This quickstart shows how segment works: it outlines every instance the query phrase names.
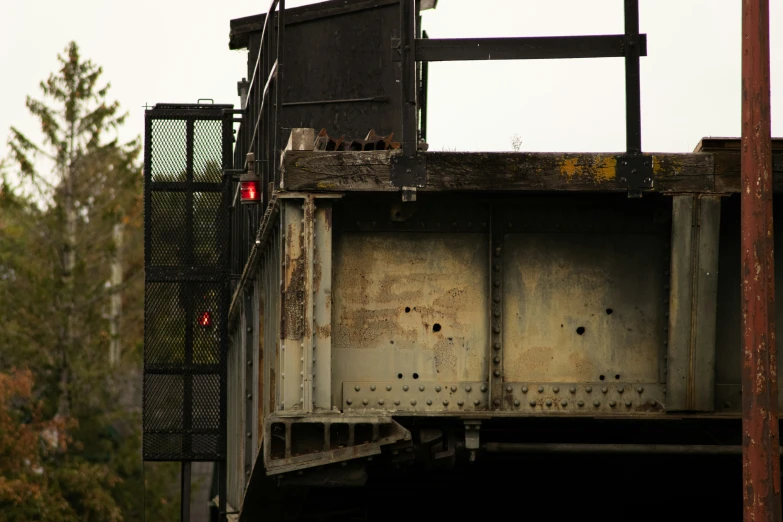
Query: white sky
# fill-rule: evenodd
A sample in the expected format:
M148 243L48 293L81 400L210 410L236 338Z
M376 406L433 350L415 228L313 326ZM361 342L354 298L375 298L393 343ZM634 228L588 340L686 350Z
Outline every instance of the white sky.
M218 103L238 103L235 84L246 72L246 51L228 51L229 19L260 13L268 0L137 0L132 2L117 0L0 0L0 100L0 134L4 139L11 124L35 136L38 128L24 106L26 95L40 96L38 83L57 67L56 56L72 38L81 46L82 54L104 67L104 79L112 83L111 97L118 99L131 116L120 134L125 141L143 133L143 104L159 102L194 102L199 98L212 98ZM524 151L619 151L625 148L623 59L606 59L437 63L430 64L429 150L509 150L512 134L522 136ZM740 136L740 52L741 2L737 0L641 0L640 30L648 34L648 56L641 59L643 150L648 151L691 151L702 136ZM623 32L623 0L440 0L438 9L426 12L423 25L431 37L542 36L617 33ZM773 135L783 136L783 0L771 0L772 121ZM304 0L287 0L288 8L315 2Z

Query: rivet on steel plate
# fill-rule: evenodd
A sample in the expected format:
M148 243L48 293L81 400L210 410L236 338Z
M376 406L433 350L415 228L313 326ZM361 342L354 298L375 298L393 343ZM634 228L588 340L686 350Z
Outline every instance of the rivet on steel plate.
M375 391L376 390L376 386L375 385L371 385L370 388L371 391Z
M399 400L395 400L394 403L395 406L399 406L400 405L400 401Z
M252 398L252 394L247 394L246 398L249 400L253 399Z
M518 406L520 405L520 401L518 400L514 400L514 406Z
M644 390L645 389L641 386L638 386L636 389L636 390L638 393L642 393Z
M466 385L465 388L466 392L470 392L472 389L473 388L469 385Z
M499 399L495 399L494 402L495 406L499 406L500 405L500 401Z
M586 386L585 389L586 392L589 393L592 391L592 387L590 386Z
M384 399L379 399L378 402L379 405L383 405L384 403Z
M487 386L484 384L482 384L480 388L481 393L482 392L486 392L487 390Z
M499 356L495 356L493 359L493 361L495 364L499 364L501 361L500 357Z
M513 390L512 385L511 387L510 385L506 387L506 391L509 393L511 393Z
M441 389L441 385L440 387L439 385L435 387L435 391L438 392L440 392L442 388Z
M496 325L493 329L494 333L500 333L500 327Z
M600 401L598 400L594 400L593 405L596 407L600 406Z
M349 406L350 405L354 402L350 399L347 399L346 402Z
M568 401L564 399L561 402L561 406L566 407L568 403Z
M651 399L650 398L649 403L651 406L655 406L656 405L656 401L653 399Z
M409 389L408 385L403 385L403 391L406 391L406 393Z
M500 377L500 372L499 370L495 370L493 373L494 376L496 377Z
M450 388L451 392L455 392L457 391L457 387L456 385L452 385Z
M500 265L495 263L493 267L494 271L499 272L500 270Z
M442 401L444 406L448 406L449 405L449 401L448 400L444 400Z
M603 386L601 390L602 392L602 393L606 394L608 391L608 389L605 385L604 388Z
M501 311L496 309L493 313L494 317L499 318L501 315Z
M416 400L411 400L410 403L411 405L415 406L417 402Z
M360 391L361 387L360 389L360 386L356 385L354 388L356 392Z
M495 280L493 283L494 288L495 287L499 287L500 286L500 282L499 280Z
M631 407L632 406L632 402L630 400L626 400L625 402L625 406L627 407Z
M527 386L523 386L521 389L521 390L523 393L527 393L528 392L528 388Z
M576 387L572 386L569 388L569 392L572 394L575 394L576 390Z
M457 406L462 406L464 405L464 401L463 400L459 400L457 404L459 405Z
M429 398L426 402L427 405L432 405L432 400L429 400Z
M559 387L558 386L554 386L553 388L553 392L556 393L560 392L559 391Z
M546 401L546 405L548 406L552 406L552 401L551 399L547 399Z
M247 432L246 434L247 438L252 438L252 434L251 432Z
M363 399L362 402L363 405L367 405L369 401L367 399Z
M493 344L493 348L496 350L500 350L501 346L502 345L498 342L496 342Z
M495 250L495 254L496 256L500 256L501 252L501 247L496 247Z
M392 386L391 385L387 385L386 388L387 391L391 391L392 390Z
M579 407L583 407L584 406L584 402L583 400L579 400L577 403L577 404Z
M616 402L614 400L610 400L609 402L609 406L611 407L615 407L616 406Z
M624 387L622 386L618 386L617 392L621 394L624 392Z
M420 385L418 389L423 392L424 390L425 392L425 387L424 385Z
M529 402L530 406L535 407L537 403L535 400L530 400Z
M544 387L543 386L539 386L538 388L538 392L541 393L545 392L544 391Z
M476 399L473 404L476 406L479 406L480 404L480 400Z

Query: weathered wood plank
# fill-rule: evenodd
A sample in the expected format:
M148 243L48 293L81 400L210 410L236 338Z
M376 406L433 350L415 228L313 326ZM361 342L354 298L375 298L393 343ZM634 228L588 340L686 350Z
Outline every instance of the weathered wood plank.
M508 191L531 190L576 191L626 191L618 181L617 166L619 155L611 154L563 153L469 153L425 152L429 181L422 191ZM322 152L286 151L283 162L283 186L285 190L312 191L396 191L390 180L390 157L399 151L371 152ZM713 174L714 168L712 154L653 154L654 191L671 193L682 192L712 192L714 188Z
M715 191L721 193L739 193L741 188L740 167L740 156L739 151L735 152L726 152L714 153L715 161ZM773 174L774 188L775 192L783 192L783 153L773 154Z

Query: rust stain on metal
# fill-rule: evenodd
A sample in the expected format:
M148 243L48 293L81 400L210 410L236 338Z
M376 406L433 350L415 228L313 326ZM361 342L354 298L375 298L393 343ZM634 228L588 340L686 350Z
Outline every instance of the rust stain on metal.
M285 259L286 265L282 306L282 337L288 339L301 339L304 334L304 303L305 281L305 261L298 229L294 224L289 224L287 228L286 239Z
M741 168L742 185L741 196L741 253L743 349L742 379L743 479L744 521L781 521L780 469L774 304L774 246L772 196L773 192L770 112L769 19L769 0L744 0L742 20L742 135Z

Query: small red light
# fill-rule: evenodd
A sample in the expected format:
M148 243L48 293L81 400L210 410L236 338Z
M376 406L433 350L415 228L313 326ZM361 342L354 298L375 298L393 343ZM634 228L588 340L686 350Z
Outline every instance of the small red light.
M212 325L212 321L211 312L207 311L205 311L200 314L198 318L198 322L199 326L206 327L208 327Z
M252 202L259 201L260 197L259 186L259 181L241 181L241 202Z

